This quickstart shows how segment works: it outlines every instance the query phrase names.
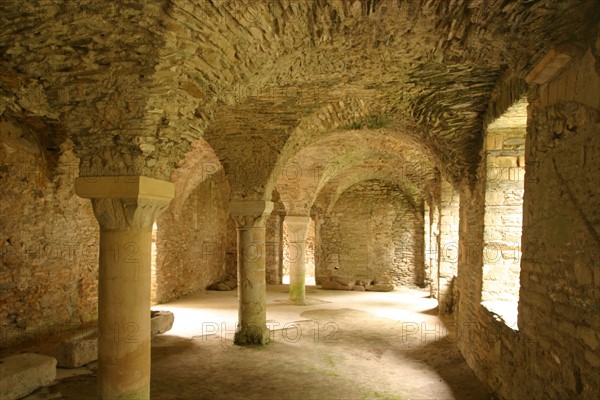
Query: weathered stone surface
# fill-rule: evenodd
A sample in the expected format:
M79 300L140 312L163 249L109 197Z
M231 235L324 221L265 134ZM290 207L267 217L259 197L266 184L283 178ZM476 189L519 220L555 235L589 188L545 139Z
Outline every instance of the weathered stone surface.
M59 367L68 368L76 368L96 360L98 359L98 332L95 330L86 330L78 333L66 340L61 342L59 345L57 353L57 362Z
M154 336L168 332L172 328L174 321L174 314L169 311L151 311L151 336Z
M231 290L237 288L237 280L233 279L230 279L223 282L223 284L227 286Z
M226 209L224 200L228 194L225 177L217 172L209 176L216 164L206 162L199 167L207 179L201 182L194 188L186 188L187 183L180 182L181 188L190 191L174 199L173 204L158 218L157 227L155 280L156 288L155 303L163 303L206 288L209 284L222 281L228 276L236 276L235 253L235 228L228 222ZM181 243L185 243L186 251L181 251ZM233 253L232 259L227 255Z
M598 218L600 187L593 183L600 180L600 137L597 133L600 120L600 99L597 95L600 84L597 60L588 52L547 84L532 87L528 94L526 168L524 186L521 272L519 280L514 282L519 287L518 326L507 326L471 299L478 294L473 286L482 283L482 271L477 266L483 265L485 253L472 250L484 248L485 194L485 164L479 164L477 185L472 190L461 190L460 236L468 245L461 256L457 285L459 310L457 322L464 330L459 345L469 364L503 399L535 397L542 393L548 398L595 398L600 390L600 374L597 351L600 322L594 311L598 282L590 282L579 265L597 267L600 256L597 236L588 221ZM579 79L586 79L586 83L579 86ZM586 154L585 161L579 156Z
M225 291L229 291L235 289L237 286L237 280L230 279L222 282L217 282L208 286L207 288L208 290Z
M52 383L56 376L56 359L51 357L38 354L26 353L5 358L0 361L0 398L3 400L13 400L18 399L27 395L40 387L48 385Z
M432 235L434 243L430 248L430 256L438 257L438 263L431 268L431 278L432 293L438 300L440 313L448 313L452 312L453 300L453 293L452 289L449 285L450 280L457 274L458 259L459 253L459 209L460 199L459 194L451 184L447 180L442 180L440 187L439 205L433 208L436 212L431 221Z
M238 279L240 283L238 290L238 296L240 304L239 320L234 337L234 343L238 345L258 344L263 345L269 342L269 329L266 325L266 273L265 268L266 264L265 255L266 220L274 208L273 202L261 200L257 201L233 201L228 204L229 212L236 225L237 233L237 249L238 255L237 260Z
M48 338L55 340L62 336L64 331L70 331L97 318L97 281L98 227L89 201L78 198L74 192L74 181L79 172L79 161L69 140L62 143L47 142L46 147L40 148L37 143L39 139L24 125L0 117L0 223L2 227L0 253L0 323L2 330L0 337L0 347L11 346L18 342ZM46 126L48 134L60 136L53 126Z
M283 230L283 217L281 214L285 214L285 208L274 196L274 210L267 222L266 231L266 267L267 283L274 284L281 284L285 275L289 275L289 265L286 265L283 247L286 239L282 240Z
M374 284L389 284L393 282L393 279L391 275L387 273L382 274L376 275L373 281Z
M343 283L333 279L323 279L321 282L321 288L327 290L352 290L354 285L349 283L350 282Z
M489 1L444 0L410 1L209 1L129 2L5 0L0 3L0 227L0 304L1 348L30 339L50 338L97 318L98 230L90 205L72 194L75 176L145 175L175 182L177 199L158 221L155 272L156 301L166 302L236 275L236 230L225 203L229 200L276 201L279 221L267 221L267 276L278 284L284 267L281 225L282 215L310 215L316 220L315 259L318 282L346 290L363 285L326 278L334 274L377 282L383 271L398 285L429 285L442 310L455 311L458 324L468 331L458 341L470 366L504 398L595 398L600 391L597 354L600 328L597 317L598 256L598 150L600 46L598 2L589 0ZM499 321L481 304L517 304L520 324L517 331ZM504 123L527 91L527 140ZM523 257L518 261L511 243L522 243ZM502 180L525 181L525 189L508 186ZM266 341L261 319L256 341ZM115 251L115 260L132 254ZM252 313L262 315L265 307L255 307Z
M232 288L224 283L222 282L219 282L212 284L207 287L208 290L223 291L228 291L232 290Z
M331 281L334 281L342 285L346 286L353 287L355 283L355 280L353 276L352 276L333 275L330 277Z
M413 205L413 200L407 195L400 184L377 180L370 180L349 187L332 206L331 213L326 215L320 229L322 245L318 247L322 261L316 271L317 277L332 275L331 279L340 279L333 273L347 275L353 285L358 279L364 286L372 281L405 285L413 285L422 284L425 280L423 248L423 217ZM340 282L346 286L350 283Z
M76 368L89 363L98 359L98 331L95 329L87 329L71 334L67 340L62 341L59 345L57 353L57 366L65 368ZM167 311L151 311L151 335L154 336L164 333L170 330L174 322L174 313Z
M395 287L394 286L393 284L377 283L372 285L368 285L365 287L366 291L367 291L388 292L393 291Z

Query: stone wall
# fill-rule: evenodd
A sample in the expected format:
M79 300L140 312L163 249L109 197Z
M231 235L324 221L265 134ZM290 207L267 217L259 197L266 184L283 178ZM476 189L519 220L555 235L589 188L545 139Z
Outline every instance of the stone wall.
M79 172L79 159L74 156L70 141L63 142L55 148L41 145L39 139L24 124L0 119L0 225L1 229L0 290L0 347L8 346L15 342L42 337L51 337L61 331L74 328L97 319L97 286L99 229L89 200L78 198L74 192L74 180Z
M454 280L457 275L457 267L459 248L458 228L459 224L459 194L450 183L442 179L441 184L441 190L438 232L439 248L439 257L438 264L437 279L439 310L442 314L452 312L454 305Z
M237 229L234 220L230 217L227 218L226 231L225 254L225 267L228 274L229 275L237 277Z
M166 302L196 291L203 290L209 285L224 279L229 276L236 276L234 263L232 269L228 237L233 235L235 241L235 229L228 228L228 217L224 184L218 175L211 175L194 189L181 208L170 207L157 221L158 226L156 279L158 303Z
M317 282L325 276L340 276L383 281L388 280L398 285L422 285L424 278L424 246L422 210L418 211L417 207L409 203L402 192L397 186L378 181L370 181L352 186L339 199L330 215L326 215L319 231L320 253L316 267Z
M315 276L315 257L316 235L316 227L315 218L311 217L308 228L306 236L305 261L305 271L307 279L307 285L309 281L309 277L311 282Z
M440 219L439 214L439 207L436 205L432 205L427 202L424 205L424 219L425 269L425 284L429 286L430 292L430 296L433 298L438 298L439 286L439 223Z
M283 224L283 216L278 212L273 212L268 219L266 225L266 271L267 283L274 284L281 284L283 274L282 267L282 257Z
M575 58L566 69L544 84L531 86L528 96L529 102L526 147L527 161L523 210L522 252L518 322L518 330L514 331L481 304L483 253L485 167L480 165L478 183L471 188L462 187L460 215L459 302L457 321L460 331L458 344L471 367L504 398L561 398L580 399L595 398L600 391L600 320L599 316L600 260L599 222L600 198L600 85L598 59L588 50L583 57ZM595 52L600 53L600 39Z

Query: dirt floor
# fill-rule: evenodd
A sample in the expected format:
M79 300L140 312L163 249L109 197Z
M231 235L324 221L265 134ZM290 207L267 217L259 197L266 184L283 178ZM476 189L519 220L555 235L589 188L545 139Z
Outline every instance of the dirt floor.
M309 306L290 305L287 301L287 286L281 285L268 287L268 322L272 329L272 343L266 346L242 347L231 345L237 314L236 292L211 292L193 295L175 302L154 307L175 312L175 325L171 331L152 340L152 376L151 393L153 399L435 399L494 399L488 388L477 379L460 354L455 344L452 318L441 319L435 310L436 302L423 291L404 289L389 293L326 291L310 287L307 292ZM93 364L74 370L58 369L60 379L57 384L28 396L27 400L59 398L80 400L95 398L95 368Z

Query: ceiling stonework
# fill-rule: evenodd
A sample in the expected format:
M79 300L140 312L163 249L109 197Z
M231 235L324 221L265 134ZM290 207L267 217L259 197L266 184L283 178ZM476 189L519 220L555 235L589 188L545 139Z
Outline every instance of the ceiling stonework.
M238 180L229 181L234 199L269 198L278 173L306 146L310 146L333 131L384 129L392 135L395 129L411 136L422 149L422 162L431 162L454 184L469 179L478 160L485 125L523 95L526 87L522 79L554 45L567 41L578 41L594 28L592 15L598 15L598 2L590 0L492 1L434 0L324 1L184 0L102 3L95 0L74 2L4 0L0 6L0 118L36 121L32 126L50 126L62 136L47 143L70 138L81 161L81 175L141 174L174 181L205 162L220 163L226 174L238 173ZM239 179L242 170L252 180Z

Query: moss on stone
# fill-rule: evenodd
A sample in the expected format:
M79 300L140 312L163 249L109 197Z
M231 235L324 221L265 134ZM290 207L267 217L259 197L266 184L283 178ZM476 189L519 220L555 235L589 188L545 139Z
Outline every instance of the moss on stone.
M349 130L372 129L379 129L387 127L390 123L388 118L383 115L369 115L369 116L353 121L342 129Z

